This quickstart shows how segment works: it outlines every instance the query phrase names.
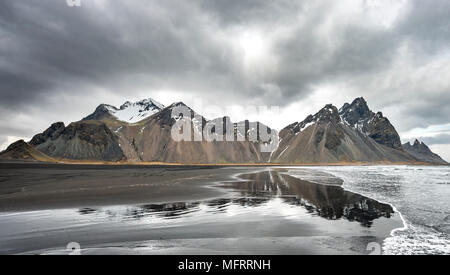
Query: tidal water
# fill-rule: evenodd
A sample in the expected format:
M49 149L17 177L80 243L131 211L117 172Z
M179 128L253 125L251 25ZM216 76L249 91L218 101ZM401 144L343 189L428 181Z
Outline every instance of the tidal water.
M401 230L395 230L390 237L385 240L383 246L385 254L450 254L450 167L438 166L434 167L412 166L362 166L360 167L313 167L301 169L290 169L288 174L314 182L322 182L331 181L335 178L342 180L344 188L363 195L392 205L401 213L406 226Z
M239 175L239 169L230 168L230 181L213 183L206 188L219 188L227 191L224 197L201 201L192 201L158 204L87 207L75 209L58 209L41 211L0 213L0 254L64 254L70 252L66 248L69 243L80 245L82 254L369 254L369 244L382 243L396 229L404 227L400 216L391 205L345 189L337 184L348 181L346 177L340 180L330 174L336 171L318 172L302 169L259 169L253 173ZM354 173L350 170L342 169L343 174ZM307 178L318 183L301 180ZM391 247L386 243L385 248L390 251Z

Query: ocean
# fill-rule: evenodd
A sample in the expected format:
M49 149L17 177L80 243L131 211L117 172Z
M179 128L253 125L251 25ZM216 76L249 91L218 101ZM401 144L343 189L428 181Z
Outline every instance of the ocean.
M440 166L431 167L421 166L360 166L356 167L310 167L302 169L290 169L289 174L318 183L323 183L333 177L337 177L343 181L343 188L391 205L400 212L405 224L404 228L394 230L389 238L385 240L383 246L384 254L450 254L450 167ZM311 169L314 173L304 172Z

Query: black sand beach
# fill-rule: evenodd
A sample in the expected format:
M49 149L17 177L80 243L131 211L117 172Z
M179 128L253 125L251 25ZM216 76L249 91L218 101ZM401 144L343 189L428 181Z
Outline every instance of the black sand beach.
M286 169L270 168L236 167L220 168L214 167L114 166L0 163L0 254L66 254L65 246L71 242L81 243L82 254L368 254L367 247L368 243L382 243L392 230L402 226L402 221L390 206L344 190L337 184L315 184L289 176Z
M60 208L69 208L132 204L199 200L223 196L226 191L215 188L206 188L212 183L231 179L229 170L224 170L213 167L172 166L100 165L74 165L31 163L0 163L0 211L29 211ZM243 172L252 171L251 169L242 169Z

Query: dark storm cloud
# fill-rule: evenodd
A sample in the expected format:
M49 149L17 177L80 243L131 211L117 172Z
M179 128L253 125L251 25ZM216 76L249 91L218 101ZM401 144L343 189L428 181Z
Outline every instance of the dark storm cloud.
M450 46L450 3L446 1L412 1L408 12L391 28L381 28L364 23L365 17L351 24L344 20L335 20L333 24L330 43L318 36L321 26L333 12L324 5L322 10L307 11L306 21L284 40L277 41L277 55L283 64L270 81L282 89L282 99L293 100L310 92L314 87L323 83L346 83L356 91L355 96L361 95L369 98L371 104L380 109L392 106L402 108L402 115L395 120L402 131L416 127L425 127L431 124L447 123L450 112L448 103L450 99L450 86L448 81L442 86L442 77L450 77L450 62L449 58ZM411 78L411 71L404 71L398 62L400 51L406 45L409 49L414 69L420 70L434 59L442 61L436 72L428 71L428 80ZM434 85L433 81L441 83Z
M328 44L315 34L315 29L324 18L314 16L314 20L300 27L292 33L290 37L277 43L278 56L283 64L271 80L283 90L283 99L292 100L305 95L301 93L309 93L315 85L350 78L354 79L362 75L373 74L387 67L392 62L395 52L389 50L396 47L398 42L392 39L392 34L388 32L372 31L360 26L350 26L342 30L338 44Z
M446 0L438 0L428 1L414 0L412 2L410 14L397 28L399 33L414 41L416 46L424 52L431 54L439 53L443 50L449 50L446 46L450 41L450 20L449 16L450 12L450 3Z
M322 85L343 85L348 89L343 96L350 100L356 96L365 96L376 110L386 109L399 111L390 116L401 131L432 124L448 123L450 94L450 63L448 59L450 55L450 2L443 0L429 1L413 0L390 27L384 27L376 21L371 23L366 11L369 1L362 1L355 14L347 12L346 3L337 1L263 1L255 0L137 1L82 1L82 7L68 7L64 0L45 0L39 1L7 0L0 2L0 116L6 118L0 124L1 135L30 136L54 120L75 119L111 97L120 97L125 100L141 91L175 90L210 99L221 98L222 103L258 101L267 104L285 106L293 102L301 102ZM258 31L268 46L267 53L248 68L243 60L244 53L239 48L239 31ZM25 132L7 125L25 123L36 128L28 127ZM42 110L60 112L60 117L43 114ZM62 102L71 102L71 110L64 110ZM387 4L381 12L382 18L389 8ZM20 111L27 116L16 116Z
M200 7L206 12L210 14L215 18L223 25L258 25L270 23L285 22L292 21L298 12L302 10L306 1L295 1L285 0L271 1L249 0L229 0L225 1L219 0L199 0Z
M2 18L2 34L13 41L2 47L2 55L11 56L0 69L0 79L5 80L2 84L2 93L6 93L4 104L11 107L18 104L36 103L39 93L46 93L60 83L91 83L105 87L114 87L130 78L145 78L143 85L163 86L172 81L176 85L181 83L207 81L206 73L225 75L235 73L229 68L232 60L221 51L220 42L215 42L205 30L198 28L201 22L194 19L189 19L189 5L180 3L177 11L174 1L167 1L166 6L153 11L154 6L141 3L144 7L138 8L129 1L125 2L106 3L106 10L98 10L87 2L80 8L70 8L65 5L65 1L42 1L38 4L24 1L7 1L2 3L0 9L6 12ZM77 90L75 86L70 92L83 94L83 90Z

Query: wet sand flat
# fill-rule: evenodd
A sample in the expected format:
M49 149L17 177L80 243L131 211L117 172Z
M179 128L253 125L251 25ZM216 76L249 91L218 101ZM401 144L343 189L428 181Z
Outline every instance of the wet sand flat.
M205 167L128 167L61 165L9 164L5 166L0 165L0 254L67 254L66 247L69 242L79 242L83 254L276 254L367 254L367 244L372 243L382 243L392 230L402 226L401 220L390 206L345 190L328 180L325 184L318 184L291 177L285 169L272 168L231 167L227 168Z
M61 208L70 208L109 205L136 204L151 202L189 201L223 196L226 192L216 188L209 188L213 183L230 179L230 170L213 167L201 166L197 167L187 166L145 166L75 165L24 163L0 163L0 211L28 211ZM252 168L243 168L239 171L252 171Z

